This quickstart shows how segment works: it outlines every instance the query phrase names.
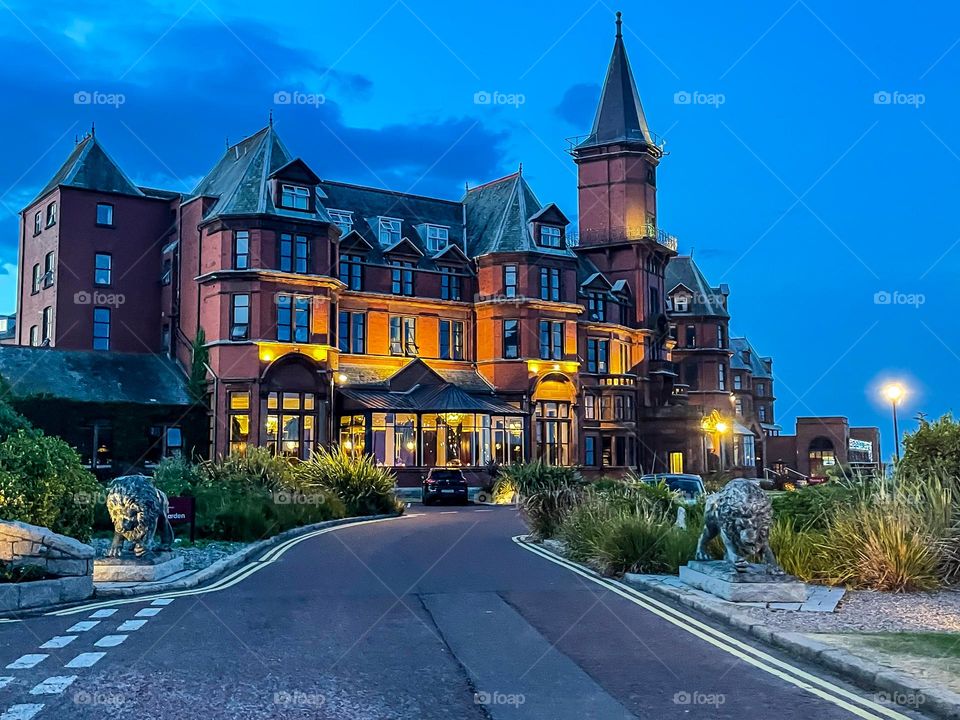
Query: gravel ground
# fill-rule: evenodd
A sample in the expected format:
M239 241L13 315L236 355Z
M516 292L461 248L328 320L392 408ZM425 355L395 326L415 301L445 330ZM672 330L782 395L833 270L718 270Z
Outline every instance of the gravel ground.
M873 591L848 591L834 613L822 613L768 610L759 608L748 608L749 612L766 624L786 630L809 633L926 631L947 632L960 632L960 590L941 590L934 592L910 593L889 593Z
M184 547L178 544L174 544L174 552L184 558L184 569L202 569L214 563L247 547L249 543L224 541L201 541L197 545ZM103 556L110 544L110 539L104 538L95 538L90 543L97 551L98 556Z

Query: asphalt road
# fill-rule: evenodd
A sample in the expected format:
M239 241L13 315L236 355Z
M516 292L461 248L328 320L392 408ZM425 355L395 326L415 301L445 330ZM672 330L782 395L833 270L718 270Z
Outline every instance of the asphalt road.
M776 652L758 668L735 643L757 644L726 629L717 637L694 624L710 622L684 609L680 615L650 608L528 550L511 538L525 531L513 508L414 507L405 518L339 529L306 540L254 567L247 577L170 599L136 601L0 624L0 720L136 718L347 719L533 719L706 718L767 719L899 718L918 716L864 707L852 698L867 695L802 664L779 665ZM795 679L805 671L827 680L824 686Z

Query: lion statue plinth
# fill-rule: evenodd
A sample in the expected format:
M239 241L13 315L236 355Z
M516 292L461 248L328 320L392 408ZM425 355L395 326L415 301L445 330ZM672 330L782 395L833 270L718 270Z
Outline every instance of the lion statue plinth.
M718 492L707 496L703 530L699 539L696 554L696 560L713 560L706 548L712 539L719 535L724 545L724 559L732 564L738 572L747 572L750 567L750 559L760 555L771 573L781 575L783 571L778 564L770 547L769 538L773 517L772 506L768 496L755 481L741 478L731 481Z
M168 519L168 497L154 485L150 479L141 475L131 475L117 478L107 487L106 506L114 526L115 535L106 556L116 558L121 556L126 541L132 543L134 555L139 558L151 554L155 535L159 526L160 536L159 550L166 551L171 549L174 538L173 530Z

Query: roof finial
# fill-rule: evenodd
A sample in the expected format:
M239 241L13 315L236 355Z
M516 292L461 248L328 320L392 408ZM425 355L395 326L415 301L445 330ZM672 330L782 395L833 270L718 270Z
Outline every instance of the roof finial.
M95 123L93 120L91 123L91 129L90 133L91 137L95 137Z
M622 13L619 11L617 11L616 14L617 38L622 38Z
M522 176L523 169L523 165L521 161L519 164L518 172L519 173L517 174Z
M269 125L272 129L273 125L273 114L272 107L269 111Z

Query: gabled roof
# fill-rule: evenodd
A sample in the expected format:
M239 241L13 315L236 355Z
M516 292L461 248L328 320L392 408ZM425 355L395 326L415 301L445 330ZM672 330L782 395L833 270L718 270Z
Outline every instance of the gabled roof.
M383 255L396 254L402 254L422 257L426 254L407 237L403 237L391 246L383 249Z
M8 346L0 348L0 374L10 387L11 395L18 398L41 396L77 402L188 406L192 404L183 373L172 361L159 355L88 351L74 351L46 348Z
M469 258L464 253L458 244L449 243L446 247L440 250L433 255L433 259L438 260L445 259L449 261L465 262L469 262ZM447 258L448 255L454 257Z
M313 184L319 183L320 179L308 165L301 158L296 158L274 171L270 176L272 178L280 177L293 178Z
M587 139L577 146L579 148L590 147L617 142L633 141L653 145L622 36L620 13L617 12L617 33L614 47L606 75L599 103L591 132Z
M569 248L551 249L537 245L532 235L530 225L531 219L544 209L519 171L506 177L469 189L462 200L466 208L468 243L468 255L474 257L501 252L532 252L569 257L576 256Z
M730 347L733 352L730 363L731 369L750 371L755 378L772 379L772 374L766 365L770 359L759 355L746 337L730 338Z
M365 238L355 229L351 229L347 234L343 235L340 239L340 248L342 249L360 247L364 247L369 250L373 247L369 241Z
M201 181L188 199L211 197L217 199L205 216L205 221L219 216L242 215L274 215L306 220L330 222L330 218L317 197L313 212L296 211L276 207L273 196L269 189L268 180L283 170L296 169L302 174L305 164L294 159L284 145L271 124L253 135L228 148L217 164Z
M704 316L730 318L723 304L724 294L723 287L712 287L708 282L699 268L690 256L675 256L668 261L665 272L664 287L669 289L668 294L681 285L693 293L688 312L682 315Z
M64 163L31 203L35 202L58 186L63 186L144 197L145 193L133 183L112 158L108 155L94 135L90 134L83 138L74 148ZM151 196L155 193L160 191L151 191Z
M569 222L568 218L565 216L556 204L551 202L528 218L530 222L542 221L540 222L560 224L566 226Z

